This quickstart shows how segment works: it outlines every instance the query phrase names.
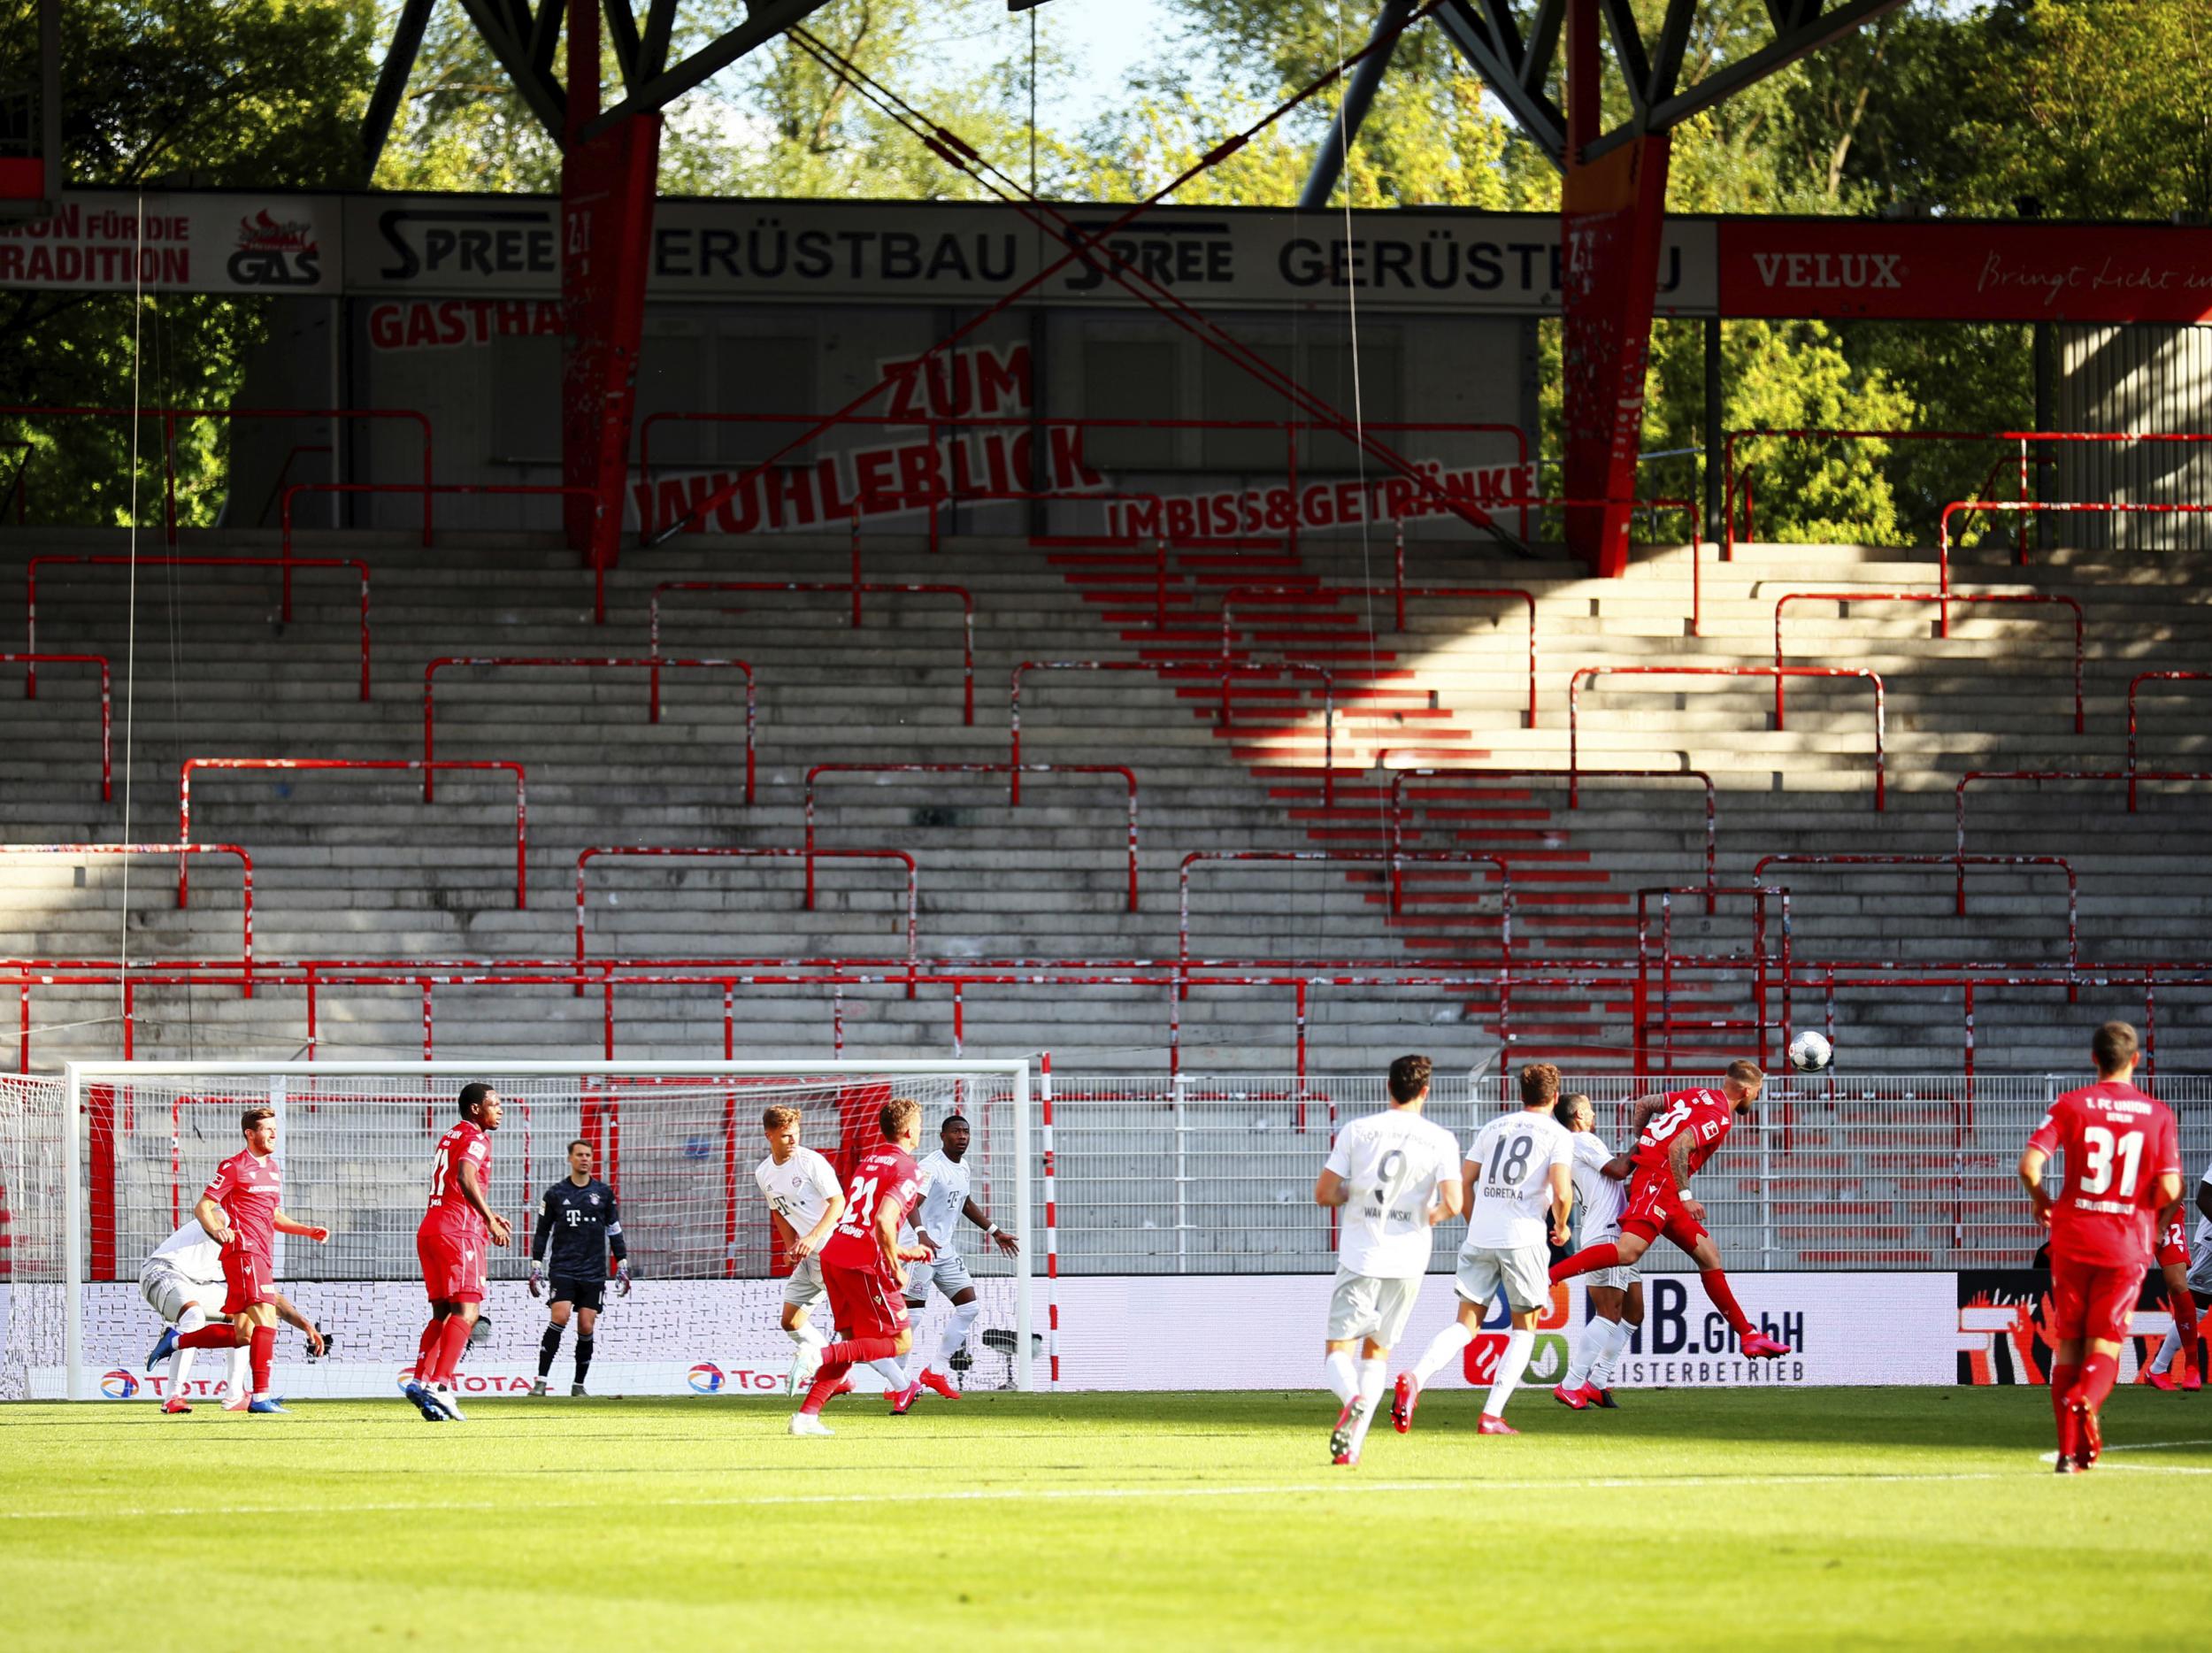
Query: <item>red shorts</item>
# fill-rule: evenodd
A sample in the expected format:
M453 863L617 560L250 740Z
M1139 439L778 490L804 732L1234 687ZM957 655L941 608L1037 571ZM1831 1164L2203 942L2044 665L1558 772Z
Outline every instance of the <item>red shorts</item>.
M1636 1233L1647 1243L1663 1234L1686 1252L1691 1252L1707 1230L1682 1210L1671 1174L1664 1168L1639 1168L1633 1174L1629 1199L1621 1219L1622 1231Z
M488 1260L486 1253L487 1237L426 1224L419 1229L418 1248L427 1297L432 1302L482 1303L486 1294Z
M222 1313L227 1316L237 1316L253 1306L268 1301L268 1278L271 1271L266 1262L236 1246L225 1247L220 1253L227 1290Z
M2109 1265L2056 1258L2053 1259L2050 1304L2046 1319L2046 1331L2054 1341L2093 1340L2124 1343L2129 1338L2131 1316L2138 1303L2145 1270L2141 1265Z
M2177 1265L2186 1269L2191 1260L2183 1223L2177 1221L2169 1225L2162 1233L2155 1257L2156 1265L2162 1269Z
M887 1337L895 1339L910 1330L902 1289L879 1268L848 1268L824 1258L822 1273L838 1332L843 1338Z

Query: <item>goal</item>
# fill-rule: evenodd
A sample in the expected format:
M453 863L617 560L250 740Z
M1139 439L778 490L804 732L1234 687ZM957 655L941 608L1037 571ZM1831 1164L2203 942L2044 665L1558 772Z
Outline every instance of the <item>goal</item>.
M513 1226L513 1245L492 1252L484 1334L465 1357L460 1376L472 1394L526 1392L533 1379L546 1309L526 1294L530 1241L542 1190L566 1173L568 1144L585 1140L618 1198L637 1285L627 1298L608 1292L589 1381L595 1393L663 1394L770 1391L780 1387L793 1349L780 1326L783 1272L753 1172L766 1152L760 1116L772 1104L800 1108L803 1139L843 1171L879 1138L877 1112L894 1096L922 1103L924 1157L949 1113L969 1119L972 1197L1025 1242L1018 1257L1003 1257L971 1227L958 1238L984 1306L956 1366L969 1387L1031 1387L1030 1266L1040 1213L1032 1183L1029 1069L1025 1062L584 1064L434 1060L429 1063L71 1063L60 1075L0 1077L0 1398L154 1398L165 1378L142 1369L161 1326L137 1286L142 1259L186 1221L218 1163L241 1147L241 1111L262 1104L276 1110L287 1212L332 1229L327 1244L278 1236L278 1288L334 1340L328 1356L311 1363L298 1333L280 1331L278 1388L294 1395L386 1395L413 1357L425 1311L414 1236L426 1200L432 1146L454 1120L460 1086L488 1081L507 1104L494 1146L489 1201ZM947 1306L935 1295L915 1327L917 1346L937 1337ZM553 1374L565 1383L573 1328ZM206 1387L220 1380L219 1363L201 1362Z

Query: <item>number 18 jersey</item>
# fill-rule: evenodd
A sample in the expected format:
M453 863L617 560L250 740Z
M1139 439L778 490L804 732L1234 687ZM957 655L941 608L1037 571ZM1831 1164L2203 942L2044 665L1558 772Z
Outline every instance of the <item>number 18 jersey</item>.
M2060 1096L2027 1143L2047 1155L2063 1152L2065 1187L2055 1200L2051 1223L2052 1257L2098 1266L2147 1268L2152 1259L2157 1180L2162 1172L2181 1173L2176 1121L2169 1110L2125 1082L2106 1081Z
M1340 1131L1325 1165L1347 1185L1338 1244L1340 1266L1348 1272L1374 1279L1416 1279L1425 1272L1432 1257L1433 1231L1426 1218L1440 1185L1457 1175L1457 1144L1449 1131L1416 1113L1396 1109L1352 1120Z
M1548 1111L1522 1110L1492 1119L1473 1137L1466 1154L1472 1169L1471 1204L1464 1247L1511 1249L1544 1246L1548 1237L1549 1173L1553 1165L1572 1165L1573 1137Z
M880 1203L892 1202L904 1219L923 1194L918 1165L911 1156L895 1143L885 1142L858 1161L847 1182L847 1205L821 1254L825 1264L849 1270L877 1270L882 1265L875 1233Z

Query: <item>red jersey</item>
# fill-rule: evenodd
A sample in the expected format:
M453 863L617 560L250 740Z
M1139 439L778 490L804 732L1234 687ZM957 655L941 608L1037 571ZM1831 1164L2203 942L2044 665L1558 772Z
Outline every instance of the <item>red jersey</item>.
M847 1269L872 1269L879 1266L880 1255L874 1234L881 1202L895 1203L902 1220L912 1210L923 1193L918 1165L910 1154L896 1145L887 1142L859 1160L848 1180L846 1208L820 1255L826 1263Z
M2157 1204L2156 1182L2162 1173L2180 1174L2177 1125L2170 1111L2126 1082L2103 1081L2059 1096L2027 1143L2047 1156L2063 1152L2065 1184L2051 1212L2051 1256L2099 1266L2147 1268L2152 1260Z
M464 1163L473 1165L488 1203L491 1155L488 1134L472 1121L463 1119L451 1127L440 1140L435 1149L428 1206L422 1227L434 1227L480 1239L488 1238L488 1226L469 1203L462 1187L458 1170Z
M276 1159L259 1160L250 1149L243 1149L221 1163L204 1194L222 1206L237 1237L236 1246L273 1271L274 1219L280 1204L281 1172Z
M1640 1170L1663 1170L1677 1136L1686 1133L1690 1144L1686 1168L1691 1174L1700 1170L1732 1130L1736 1116L1724 1094L1713 1089L1699 1088L1666 1094L1664 1109L1651 1116L1630 1155L1632 1161Z

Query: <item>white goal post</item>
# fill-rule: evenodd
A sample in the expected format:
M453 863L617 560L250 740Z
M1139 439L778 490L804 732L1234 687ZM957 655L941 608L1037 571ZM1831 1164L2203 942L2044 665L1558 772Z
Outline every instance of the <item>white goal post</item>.
M760 1113L771 1103L801 1107L806 1144L838 1159L872 1145L881 1102L912 1095L925 1108L920 1157L935 1149L941 1120L956 1111L971 1119L972 1196L1022 1242L1009 1258L972 1228L957 1241L985 1304L976 1349L956 1351L968 1380L1032 1388L1031 1272L1039 1241L1026 1061L439 1061L69 1063L59 1078L10 1077L0 1134L13 1211L13 1271L0 1392L37 1394L42 1371L68 1400L138 1389L134 1372L160 1326L135 1284L144 1256L185 1221L218 1162L241 1148L241 1108L263 1103L276 1110L288 1212L333 1229L329 1245L279 1237L277 1284L338 1339L329 1361L291 1369L295 1394L389 1393L393 1371L411 1361L424 1310L413 1247L436 1139L453 1121L459 1087L480 1080L500 1091L507 1115L494 1142L490 1203L514 1226L513 1246L493 1253L484 1380L509 1390L535 1356L545 1314L522 1294L539 1196L567 1171L567 1144L583 1139L617 1194L639 1281L632 1298L608 1297L594 1372L667 1391L769 1390L792 1348L777 1323L783 1281L771 1276L768 1214L752 1172L766 1153ZM916 1342L934 1334L945 1304L934 1292Z

